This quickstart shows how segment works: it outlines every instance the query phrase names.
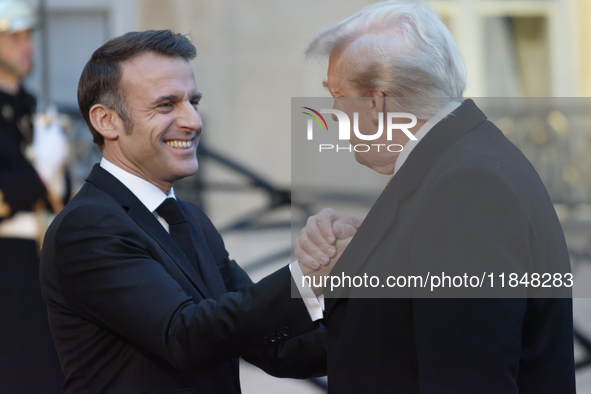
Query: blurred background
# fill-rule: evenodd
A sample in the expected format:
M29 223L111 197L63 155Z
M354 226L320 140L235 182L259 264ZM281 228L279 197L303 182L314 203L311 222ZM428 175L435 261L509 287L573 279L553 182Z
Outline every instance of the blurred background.
M303 51L314 30L342 19L374 1L360 0L215 0L30 0L39 10L43 24L34 32L37 49L35 70L26 81L26 87L40 99L40 110L51 102L72 119L68 137L72 148L70 162L74 191L81 185L91 166L101 157L77 111L76 90L81 70L93 51L110 38L132 30L167 29L190 35L199 53L193 64L198 88L205 95L199 107L204 123L198 176L183 181L176 187L178 195L201 205L223 233L230 255L248 270L255 280L290 261L292 232L298 232L306 216L326 206L336 207L344 214L365 214L387 179L367 169L367 186L358 193L334 189L332 194L320 196L311 191L305 201L291 207L291 97L328 97L321 83L326 77L326 61L304 58ZM465 59L468 72L467 97L556 97L556 105L526 106L509 112L502 104L490 107L489 117L523 150L539 171L554 200L571 248L574 269L586 272L591 287L591 154L591 118L591 79L591 0L429 0L454 36ZM585 299L575 299L579 393L591 393L591 343L591 304ZM245 364L242 375L244 393L320 393L324 390L309 382L273 379Z

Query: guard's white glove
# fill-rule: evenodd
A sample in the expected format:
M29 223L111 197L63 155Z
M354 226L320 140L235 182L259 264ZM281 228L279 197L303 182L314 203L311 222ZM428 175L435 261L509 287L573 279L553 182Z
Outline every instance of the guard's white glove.
M46 113L38 114L35 116L33 141L29 149L28 155L41 179L44 183L50 195L56 196L60 198L63 197L66 190L66 184L64 173L69 154L69 147L67 138L63 129L63 123L55 107L51 105Z

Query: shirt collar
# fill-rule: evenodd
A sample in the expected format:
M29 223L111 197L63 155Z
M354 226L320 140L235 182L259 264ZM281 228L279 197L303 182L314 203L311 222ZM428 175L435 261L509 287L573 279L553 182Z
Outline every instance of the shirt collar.
M452 101L447 104L424 124L415 135L418 140L409 140L397 158L393 175L395 175L404 163L412 150L416 147L421 140L434 126L460 106L462 102L456 101Z
M111 174L127 187L148 209L151 212L155 211L164 201L165 199L170 197L176 199L173 188L172 187L168 195L151 183L143 179L124 170L103 157L99 165L105 170Z

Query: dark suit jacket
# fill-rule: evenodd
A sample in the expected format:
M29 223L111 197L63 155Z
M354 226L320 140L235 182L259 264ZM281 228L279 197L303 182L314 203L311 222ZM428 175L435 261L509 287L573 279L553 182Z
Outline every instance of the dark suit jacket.
M381 275L382 284L385 280L384 274L401 275L420 272L458 274L466 270L508 275L512 273L568 273L570 268L564 237L551 202L541 181L529 162L484 115L471 100L466 100L455 112L433 127L415 149L376 202L359 230L333 270L333 275ZM575 393L572 328L572 304L570 298L528 298L533 289L506 293L520 298L424 298L419 289L403 289L407 298L386 298L387 293L370 293L355 289L328 293L327 298L326 323L329 335L328 356L329 393L454 393L478 394L525 393Z
M240 393L237 359L241 355L275 375L302 377L324 374L325 354L318 330L298 336L315 328L302 301L291 297L292 278L287 266L254 285L243 270L229 258L220 235L203 212L194 205L180 201L193 236L201 233L205 237L207 255L199 254L199 267L193 266L151 212L117 179L97 165L81 190L51 224L45 238L41 262L42 291L47 303L51 329L66 378L65 393Z

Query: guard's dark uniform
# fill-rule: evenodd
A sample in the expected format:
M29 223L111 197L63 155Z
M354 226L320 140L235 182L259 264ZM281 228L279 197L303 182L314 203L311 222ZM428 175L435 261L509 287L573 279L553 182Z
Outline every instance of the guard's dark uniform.
M33 167L25 158L23 154L24 148L32 141L32 116L35 106L35 99L21 88L16 97L0 91L0 235L0 298L0 393L40 393L44 394L61 392L62 375L48 325L45 305L40 292L37 247L34 237L22 237L2 230L2 226L7 224L16 214L25 212L32 213L33 206L37 201L46 199L46 190Z

